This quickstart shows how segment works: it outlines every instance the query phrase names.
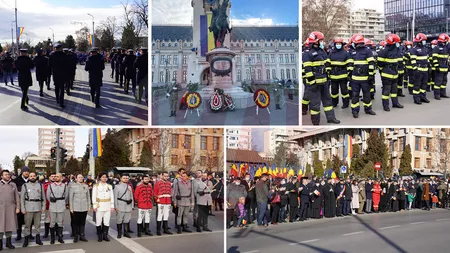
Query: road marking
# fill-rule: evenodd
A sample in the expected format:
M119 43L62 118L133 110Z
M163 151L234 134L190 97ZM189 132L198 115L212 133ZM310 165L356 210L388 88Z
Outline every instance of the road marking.
M413 223L409 223L412 225L421 224L426 222L415 222Z
M446 218L442 219L438 219L435 221L445 221L450 220L450 218Z
M341 236L346 236L358 234L364 233L364 231L360 231L356 232L344 234Z
M400 227L400 225L394 225L396 226L391 226L379 228L381 230L393 228Z
M4 107L1 111L0 109L0 114L4 112L10 108L14 106L20 102L21 102L21 99L18 99L18 100L10 104L11 105Z
M53 251L49 251L39 252L42 253L84 253L86 252L82 249L71 249L73 250L69 250Z
M134 240L151 239L156 239L164 237L170 237L185 236L202 235L204 236L209 234L224 233L224 231L222 230L216 230L218 231L209 232L205 232L199 233L194 231L191 233L184 233L180 234L174 233L173 235L161 236L146 236L134 238L131 239Z
M154 253L133 240L125 237L126 238L123 237L119 240L117 240L117 231L111 228L109 230L109 235L110 237L130 250L135 253ZM87 216L86 221L95 226L96 226L91 216Z
M252 251L247 251L242 253L255 253L261 251L259 250L254 250Z
M317 241L319 241L319 239L313 239L309 240L303 241L296 243L291 243L289 244L293 246L296 245L301 244L305 244Z

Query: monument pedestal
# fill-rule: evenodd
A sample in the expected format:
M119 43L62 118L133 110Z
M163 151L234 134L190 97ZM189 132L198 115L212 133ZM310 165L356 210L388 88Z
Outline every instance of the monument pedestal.
M209 76L210 84L209 86L204 88L199 92L206 102L213 94L215 88L223 89L225 94L227 94L232 97L233 100L237 109L244 109L250 107L255 106L253 99L253 94L246 92L240 87L233 85L232 72L232 66L233 68L232 60L236 54L227 48L216 48L206 54L206 59L210 66L210 72Z

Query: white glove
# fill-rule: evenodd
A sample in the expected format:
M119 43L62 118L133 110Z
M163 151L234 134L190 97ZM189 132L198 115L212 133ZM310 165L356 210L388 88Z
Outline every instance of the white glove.
M277 91L277 89L274 89L274 91Z
M285 193L286 195L289 194L289 191L286 191Z
M168 92L166 96L169 97L170 97L170 94Z
M173 87L173 90L177 90L177 87Z

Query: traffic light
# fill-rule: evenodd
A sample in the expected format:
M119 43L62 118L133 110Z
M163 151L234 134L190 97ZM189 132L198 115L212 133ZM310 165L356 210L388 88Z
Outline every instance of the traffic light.
M66 159L67 155L67 149L63 148L61 148L61 160L63 163Z
M56 159L56 147L52 147L51 150L51 157L52 159Z

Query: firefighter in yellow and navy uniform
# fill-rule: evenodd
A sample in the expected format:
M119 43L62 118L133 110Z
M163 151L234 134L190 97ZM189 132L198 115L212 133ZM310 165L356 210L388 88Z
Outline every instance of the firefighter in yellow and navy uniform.
M328 70L330 74L331 88L331 95L333 107L337 106L339 102L339 90L340 88L343 104L342 109L349 108L349 103L350 97L348 89L348 74L351 63L353 60L350 55L347 51L343 49L344 45L344 40L340 38L334 39L334 48L329 55L329 65Z
M365 46L364 36L360 34L355 34L352 38L352 44L355 49L352 54L353 64L353 69L351 73L351 79L352 93L351 100L352 113L354 118L358 118L360 109L360 98L359 96L361 89L363 94L363 100L362 98L364 109L366 114L373 115L377 115L372 109L372 103L370 94L369 75L369 71L374 68L374 60L373 55L371 50Z
M403 57L404 57L404 61L406 69L406 72L404 76L404 85L405 89L407 86L410 95L413 95L412 91L414 86L414 73L416 61L411 58L411 52L413 48L413 42L409 41L405 41L406 50Z
M399 45L398 49L399 49L398 67L397 91L397 96L400 97L405 97L404 93L403 95L403 90L404 82L405 78L404 78L406 74L405 59L404 54L405 56L405 49L404 45Z
M430 44L431 48L427 48L428 52L428 61L430 65L429 71L428 72L429 74L428 79L428 83L426 91L429 92L435 87L435 77L436 69L433 63L433 57L432 59L433 49L438 45L438 41L436 40L432 40Z
M304 87L302 102L302 115L307 115L307 114L309 107L310 102L309 95L310 86L307 81L307 79L305 75L305 68L303 62L302 64L302 79ZM305 53L309 52L309 44L308 40L306 40L302 51L302 57Z
M377 62L377 52L372 49L372 41L368 39L365 39L365 46L372 52L372 56L374 59L374 63L373 67L371 66L369 66L369 84L370 88L371 100L374 100L374 98L376 90L375 85L376 87L375 81L376 83L375 78Z
M305 77L308 85L311 85L309 94L310 102L310 112L313 125L320 125L320 105L323 104L324 110L328 123L340 124L340 121L336 119L329 90L329 84L327 76L326 67L328 60L328 58L324 50L325 46L323 39L325 38L321 32L312 32L308 38L310 46L310 50L303 54L303 64L305 68Z
M354 67L353 60L353 53L355 50L351 39L349 39L349 43L347 45L347 51L351 59L351 61L349 65L349 73L348 84L348 88L350 96L350 100L351 100L352 92L352 88L351 83L352 85L351 79L351 75Z
M400 50L400 43L401 41L399 36L395 34L390 34L386 40L386 48L382 50L378 53L378 64L380 71L381 78L383 87L382 88L382 103L384 111L390 111L389 103L389 99L393 100L392 101L392 106L395 108L403 108L403 106L399 103L397 89L398 89L399 77L398 68L399 70L399 62L403 62L402 56Z
M440 100L442 96L444 98L450 98L446 94L446 87L448 71L449 58L449 54L448 50L446 46L448 39L449 41L449 36L446 34L440 34L438 38L438 42L437 46L432 49L432 65L435 70L435 74L434 95L435 99Z
M418 44L411 51L411 56L412 60L415 60L415 64L416 68L414 72L414 77L413 98L415 104L429 103L430 102L426 97L426 91L428 79L428 72L430 65L428 61L428 53L426 47L425 48L427 38L425 34L421 33L416 35L414 41Z

